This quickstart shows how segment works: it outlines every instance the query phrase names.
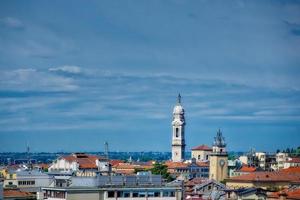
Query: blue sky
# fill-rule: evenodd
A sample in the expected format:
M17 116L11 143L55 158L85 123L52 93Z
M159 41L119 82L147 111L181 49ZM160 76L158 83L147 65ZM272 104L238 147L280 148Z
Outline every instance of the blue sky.
M171 114L178 92L182 94L187 123L186 128L187 149L200 144L211 144L218 128L222 129L230 150L248 150L252 147L261 151L273 151L279 148L300 146L300 1L280 1L242 0L222 1L200 0L183 1L179 0L149 1L143 0L123 1L27 1L1 0L0 6L0 151L24 151L27 141L33 151L102 151L104 141L108 141L111 151L170 151L171 140Z

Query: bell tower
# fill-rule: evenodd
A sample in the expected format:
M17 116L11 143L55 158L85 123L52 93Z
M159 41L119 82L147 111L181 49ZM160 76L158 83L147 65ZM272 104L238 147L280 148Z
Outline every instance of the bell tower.
M210 156L210 160L209 177L211 179L213 179L219 182L222 181L227 178L228 168L228 155L226 149L226 145L223 135L222 137L222 133L219 128L213 144L213 151Z
M184 160L185 148L185 125L184 110L181 104L181 95L179 94L178 93L177 102L173 110L172 132L172 161L175 162L180 162Z

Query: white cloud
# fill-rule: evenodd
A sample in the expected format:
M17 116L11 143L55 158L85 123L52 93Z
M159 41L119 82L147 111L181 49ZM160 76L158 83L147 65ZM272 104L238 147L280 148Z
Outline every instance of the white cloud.
M55 67L49 68L49 71L60 72L64 72L72 74L80 74L82 71L80 67L72 65L64 65L66 66Z
M21 20L20 20L16 18L10 17L6 17L2 19L1 18L1 22L5 25L12 28L23 28L24 26L24 25Z
M0 78L0 89L6 90L23 91L46 91L50 92L65 91L72 91L77 89L78 87L74 82L72 78L55 75L41 71L31 68L24 68L26 69L8 70L4 70L0 72L2 75Z

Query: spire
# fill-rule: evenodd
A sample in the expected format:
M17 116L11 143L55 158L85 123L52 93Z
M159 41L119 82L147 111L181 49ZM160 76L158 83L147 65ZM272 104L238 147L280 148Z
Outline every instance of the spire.
M220 129L217 131L217 136L215 137L214 146L223 147L227 146L226 145L224 138L222 135L222 133Z
M181 104L181 96L179 92L177 99L177 103L180 104Z

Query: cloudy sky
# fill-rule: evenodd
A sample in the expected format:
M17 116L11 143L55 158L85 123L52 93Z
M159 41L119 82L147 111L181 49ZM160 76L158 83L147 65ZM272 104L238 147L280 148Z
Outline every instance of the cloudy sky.
M118 1L107 0L71 1L52 0L46 1L25 1L1 0L0 6L0 151L24 151L28 141L33 151L103 151L103 142L108 141L111 151L170 151L172 109L176 101L176 96L180 91L186 114L186 137L188 149L199 144L211 144L217 129L221 128L228 144L228 149L248 151L253 146L256 150L271 151L281 148L300 146L300 1L234 0L226 1L196 0L186 1L178 0L150 1L146 0Z

